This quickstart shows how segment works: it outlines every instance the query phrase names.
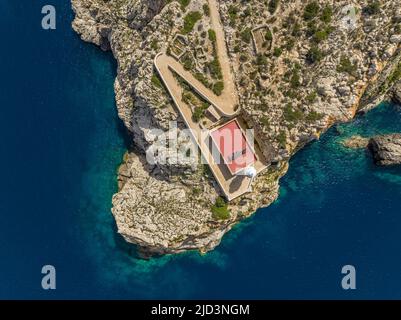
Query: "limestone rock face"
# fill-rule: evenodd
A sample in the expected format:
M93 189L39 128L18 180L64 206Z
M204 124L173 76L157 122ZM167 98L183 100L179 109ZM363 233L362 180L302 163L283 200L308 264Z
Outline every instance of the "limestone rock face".
M384 135L371 138L369 142L369 148L371 151L375 160L376 164L385 166L401 164L401 134L390 134L388 135Z
M392 98L395 103L400 104L401 104L401 81L398 82L398 83L394 85L393 91L393 95Z

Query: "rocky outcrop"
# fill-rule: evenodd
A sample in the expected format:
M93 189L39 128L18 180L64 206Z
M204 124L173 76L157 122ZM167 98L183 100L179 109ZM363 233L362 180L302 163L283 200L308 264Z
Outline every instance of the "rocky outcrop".
M349 138L342 141L341 140L342 145L348 148L356 149L365 148L368 146L369 142L369 138L362 137L358 135Z
M383 135L374 137L370 139L369 144L369 149L372 153L376 164L384 166L393 165L397 165L401 164L401 134L390 134L388 135Z
M272 165L254 180L253 191L229 203L230 218L226 220L215 219L210 209L219 193L216 183L204 165L198 162L177 166L168 150L161 149L168 157L167 163L149 164L145 159L146 151L156 146L162 136L185 127L163 86L154 77L153 59L159 51L167 52L174 36L182 31L185 15L191 11L203 12L206 0L189 1L187 8L176 1L160 0L71 0L75 16L72 26L84 41L93 43L105 50L111 50L118 63L117 77L114 85L118 114L132 137L133 147L125 156L119 171L119 191L113 197L113 212L119 232L127 241L137 244L143 255L173 253L195 249L205 252L218 245L223 235L235 224L255 212L257 208L271 204L278 195L279 179L286 173L290 157L311 140L316 139L334 123L352 119L358 109L361 97L368 86L376 83L383 69L395 63L394 57L400 45L397 17L401 17L400 0L382 0L379 11L372 15L364 14L365 1L353 1L358 16L351 29L343 20L349 1L324 1L333 8L332 15L323 25L322 7L312 24L303 18L306 2L297 0L281 1L276 13L267 13L265 0L241 1L228 0L218 1L236 84L239 91L241 114L250 127L254 128L263 153ZM191 57L198 57L192 68L203 74L211 67L202 44L206 41L210 24L205 13L192 32L186 35L188 42L185 48ZM274 47L263 57L255 54L249 31L260 25L268 24L274 34ZM387 86L378 86L373 96L378 92L387 91ZM169 128L170 121L178 121L177 127ZM154 134L153 129L163 130L164 134Z
M398 82L398 83L394 85L392 92L392 100L396 103L401 105L401 81Z

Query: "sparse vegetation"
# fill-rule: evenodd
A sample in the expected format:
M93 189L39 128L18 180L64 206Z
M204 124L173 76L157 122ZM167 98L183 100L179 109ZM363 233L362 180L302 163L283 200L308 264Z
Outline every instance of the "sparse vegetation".
M311 103L312 105L313 101L314 103L317 97L317 92L315 91L313 91L306 96L306 100L310 105Z
M337 71L340 72L345 72L351 75L354 75L357 70L357 65L352 63L349 58L343 55L340 59L340 62L338 66L337 67Z
M156 51L156 49L157 51L159 47L158 46L157 40L155 39L153 39L150 46L151 46L152 49Z
M193 121L198 122L199 122L204 115L205 108L203 107L198 107L198 106L194 108L194 111L192 117Z
M183 34L187 34L191 32L193 29L196 23L202 18L202 14L198 11L190 11L184 18L184 26L182 32Z
M306 21L311 20L317 16L319 12L320 7L317 1L314 1L307 4L304 10L304 12L303 16Z
M395 82L399 80L401 80L401 63L399 63L397 67L395 69L391 74L388 80L390 84Z
M322 119L323 117L323 115L315 111L310 111L312 112L309 112L305 118L308 122L314 122Z
M220 64L217 58L218 57L214 57L214 58L208 65L209 71L212 77L212 78L217 79L222 79L222 72Z
M286 147L286 143L287 139L285 131L281 130L277 137L277 141L279 144L281 148L285 148Z
M260 121L265 127L269 127L270 123L269 118L265 117L267 116L262 116L260 120Z
M291 32L292 36L297 37L299 37L301 34L301 26L298 22L295 22L294 26L293 24L292 34Z
M296 122L302 120L304 115L302 111L293 107L291 103L290 103L286 105L283 110L283 115L284 119L288 122Z
M294 69L292 73L292 75L290 79L290 84L293 89L295 89L299 87L300 85L300 76L298 70Z
M256 59L256 64L259 66L266 66L267 64L267 57L265 55L261 54L259 54Z
M194 187L192 190L192 194L195 196L197 196L201 194L202 190L198 187Z
M232 26L235 22L236 21L239 10L236 6L231 5L228 9L228 14L230 19L230 23Z
M251 29L249 28L245 28L241 33L241 38L244 42L249 43L250 43L252 35L251 33Z
M154 73L152 76L151 81L154 86L160 89L163 87L161 81L158 76Z
M194 77L202 83L205 87L210 88L210 84L208 80L204 74L199 72L198 72L194 74Z
M288 40L287 38L287 41L285 45L285 49L288 51L292 50L295 45L295 40L293 38L289 38Z
M190 53L186 53L181 59L182 60L182 64L185 70L191 70L194 64L194 62Z

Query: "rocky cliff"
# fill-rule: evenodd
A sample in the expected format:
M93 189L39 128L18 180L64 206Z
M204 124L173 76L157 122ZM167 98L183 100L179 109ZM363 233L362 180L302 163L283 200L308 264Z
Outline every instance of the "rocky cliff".
M401 1L323 1L307 2L298 0L284 1L250 1L218 0L220 13L240 101L241 115L255 131L262 150L271 162L269 168L254 181L253 191L229 203L230 218L217 220L211 210L219 191L207 168L203 164L178 165L172 161L162 164L148 164L144 155L146 150L158 141L150 129L155 128L168 132L185 128L170 98L154 73L153 60L157 52L170 50L170 45L176 34L186 32L188 58L184 61L191 69L203 71L209 78L202 79L207 83L213 80L210 58L206 49L208 28L207 1L128 0L71 0L75 16L72 26L83 40L98 45L104 50L111 50L118 63L118 74L114 85L119 116L132 136L133 146L127 153L119 170L119 191L113 198L113 210L119 232L127 241L138 244L143 255L173 253L194 249L206 252L218 245L223 235L236 223L252 214L257 208L269 205L278 196L279 180L286 172L289 158L298 150L321 134L334 123L352 119L358 110L373 102L372 97L384 96L399 77L399 65L401 34ZM201 16L188 32L189 12L200 12ZM178 128L169 128L170 121L178 121ZM368 99L362 99L365 92L371 93Z
M372 153L376 164L385 166L392 165L397 165L401 164L401 134L391 134L387 135L383 135L374 137L370 139L368 146Z

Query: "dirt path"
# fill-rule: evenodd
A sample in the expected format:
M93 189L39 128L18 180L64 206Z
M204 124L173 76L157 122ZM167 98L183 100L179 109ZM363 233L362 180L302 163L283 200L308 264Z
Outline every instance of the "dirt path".
M211 25L216 33L216 39L217 53L218 57L222 70L224 85L224 89L223 94L226 98L230 97L230 103L235 107L238 103L238 97L235 85L234 77L231 68L230 60L228 54L225 38L224 29L220 19L219 5L216 0L208 0L209 4L210 12Z

